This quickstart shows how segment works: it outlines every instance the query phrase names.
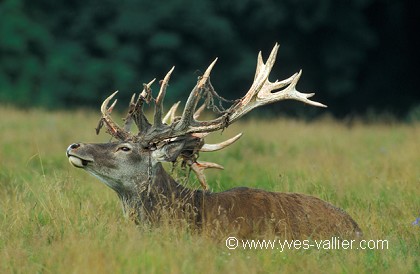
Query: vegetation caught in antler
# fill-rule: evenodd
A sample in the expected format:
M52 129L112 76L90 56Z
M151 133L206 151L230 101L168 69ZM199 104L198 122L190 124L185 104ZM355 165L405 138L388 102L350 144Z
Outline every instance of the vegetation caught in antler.
M186 147L177 154L170 157L175 161L181 155L183 163L191 167L204 189L208 188L203 171L207 168L217 168L222 169L223 167L217 164L197 161L199 151L215 151L228 146L240 138L242 134L239 134L232 138L219 144L204 144L204 137L211 132L222 130L256 107L287 99L295 100L319 107L327 107L322 104L308 99L315 93L302 93L296 90L296 85L301 75L301 71L282 81L270 82L268 78L275 61L279 45L276 44L266 62L263 61L261 51L258 56L254 80L248 92L240 99L230 102L231 106L226 109L220 109L214 106L214 99L228 101L217 94L210 81L210 74L216 62L217 58L210 64L203 75L199 77L197 83L189 95L181 117L174 116L179 103L178 101L163 118L163 103L166 93L167 86L174 68L169 71L161 82L160 90L157 97L153 99L151 87L155 79L144 85L144 90L136 97L136 93L132 97L123 128L113 121L110 115L117 101L116 99L110 107L107 106L117 92L115 92L104 101L101 108L102 117L97 130L98 134L101 127L105 125L108 133L117 139L123 141L128 140L139 143L144 147L152 148L159 147L163 144L184 142ZM155 104L153 125L149 122L144 113L143 108L144 103L149 104L152 100ZM197 119L204 108L217 110L217 117L211 120L199 121ZM138 134L134 135L130 131L133 120L138 128ZM203 105L197 109L198 104L202 98L204 101Z

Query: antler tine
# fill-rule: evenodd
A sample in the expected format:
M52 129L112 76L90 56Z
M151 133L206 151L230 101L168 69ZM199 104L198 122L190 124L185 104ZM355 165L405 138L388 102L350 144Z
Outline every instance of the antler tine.
M200 92L204 87L205 89L205 84L209 81L210 73L214 66L217 61L217 57L209 66L206 70L202 77L199 78L198 82L191 92L189 96L180 121L177 126L176 131L182 131L188 128L195 121L193 116L198 102L201 97Z
M179 101L173 105L172 106L169 110L165 116L162 120L162 123L167 124L172 124L175 118L175 114L178 107L180 103L180 101Z
M127 115L125 119L124 120L124 130L128 132L130 132L132 123L133 121L132 116L132 112L134 111L136 104L135 105L135 100L136 94L134 93L131 98L129 105L129 107Z
M240 133L235 136L223 142L215 144L205 144L201 147L200 151L205 152L211 152L220 150L228 146L229 146L238 140L242 135L242 133Z
M201 133L192 133L191 135L194 137L202 139L204 138L212 132L203 132Z
M169 72L165 76L163 82L162 80L160 91L155 102L154 124L154 127L161 127L162 125L162 119L163 105L163 101L166 94L166 88L167 88L170 77L175 67L174 65Z
M207 162L200 162L188 160L187 163L191 168L194 172L198 179L203 189L206 190L209 188L207 182L206 183L206 178L203 171L208 168L214 168L223 170L224 169L223 166L220 165L215 163Z
M117 99L115 99L113 103L111 105L107 110L108 113L110 114L113 110L117 102Z
M193 117L194 120L198 119L198 118L204 110L206 107L206 103L203 103L195 112L193 116Z
M200 79L198 85L199 88L202 88L205 83L206 83L210 76L211 71L213 68L218 59L219 58L215 58L215 59L209 66L206 70L202 77Z
M259 51L257 59L257 63L256 70L254 78L254 82L255 81L260 72L261 68L264 64L262 56L262 53L263 52ZM276 44L277 46L277 43Z
M145 84L143 84L143 89L141 93L140 93L131 113L128 114L132 116L133 116L134 120L139 131L138 134L139 136L142 132L146 132L151 126L150 122L148 120L143 111L143 103L145 102L148 104L152 98L151 93L151 86L154 82L157 79L152 79L149 83Z
M244 97L241 100L243 105L248 104L258 93L268 79L270 73L275 61L279 47L279 44L276 43L272 50L266 63L264 65L261 52L259 54L257 60L257 64L255 77L251 87Z
M97 134L99 133L100 129L104 123L106 125L107 131L110 135L120 140L126 140L132 137L130 133L121 128L118 124L113 121L110 115L110 114L116 103L116 99L114 102L111 106L112 107L108 108L108 104L112 99L118 92L119 91L116 91L107 98L104 101L101 106L101 111L102 117L97 129L96 130Z
M139 96L139 101L141 96L146 103L149 103L151 98L151 85L155 82L156 78L153 78L149 83L145 84L143 84L143 89Z

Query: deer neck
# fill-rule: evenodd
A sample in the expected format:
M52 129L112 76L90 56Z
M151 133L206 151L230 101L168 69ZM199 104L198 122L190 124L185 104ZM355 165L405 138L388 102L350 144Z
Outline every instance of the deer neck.
M197 201L196 197L200 195L202 191L187 188L176 182L164 169L161 163L157 163L153 168L151 172L147 177L146 181L143 179L137 181L135 189L123 192L117 192L122 203L124 215L137 223L146 221L147 222L160 217L162 209L177 209L187 204L193 205L193 207L197 207Z

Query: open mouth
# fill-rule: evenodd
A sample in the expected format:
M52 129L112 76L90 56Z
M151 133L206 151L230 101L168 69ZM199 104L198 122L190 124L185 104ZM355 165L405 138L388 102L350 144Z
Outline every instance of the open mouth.
M87 160L73 155L68 155L69 162L75 167L79 168L83 168L87 166L90 162L92 162L91 160Z

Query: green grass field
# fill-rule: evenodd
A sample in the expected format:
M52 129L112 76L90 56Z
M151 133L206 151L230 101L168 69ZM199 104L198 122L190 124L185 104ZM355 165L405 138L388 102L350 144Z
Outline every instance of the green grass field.
M209 141L221 140L242 131L244 135L235 145L220 152L201 155L201 160L214 161L225 166L225 171L207 171L207 179L213 191L220 191L237 186L256 187L271 191L298 192L317 196L346 210L359 223L367 240L388 240L388 250L319 250L315 248L294 250L262 249L228 249L223 241L216 241L183 228L163 225L157 228L138 227L124 219L117 195L100 182L83 171L72 167L66 159L65 152L68 145L76 141L105 142L110 139L105 133L97 136L93 133L99 117L99 112L81 111L69 112L23 111L7 107L0 108L0 273L263 273L267 272L356 273L420 273L420 227L412 224L420 214L420 124L371 124L355 123L348 127L337 121L325 119L309 123L301 121L280 119L267 121L251 120L230 126L222 135L215 133ZM188 184L192 187L200 187L192 177Z

